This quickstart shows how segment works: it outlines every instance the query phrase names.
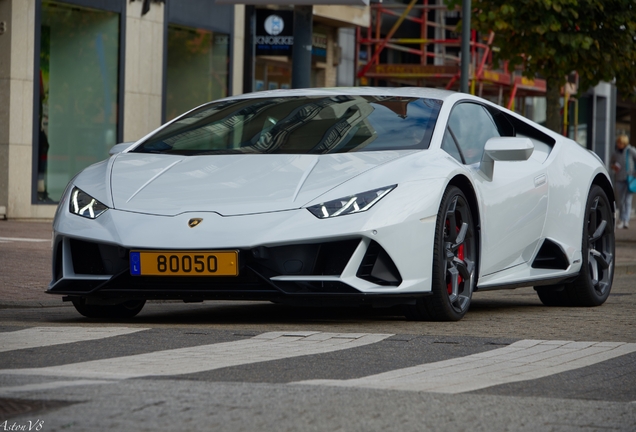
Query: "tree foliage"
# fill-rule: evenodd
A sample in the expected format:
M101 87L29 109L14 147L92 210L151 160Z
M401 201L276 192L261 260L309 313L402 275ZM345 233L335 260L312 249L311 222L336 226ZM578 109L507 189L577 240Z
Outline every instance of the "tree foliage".
M486 34L491 30L495 32L494 46L498 47L497 58L510 61L511 65L523 64L525 76L533 77L537 74L547 80L548 90L548 111L555 98L558 104L558 91L565 82L567 75L573 71L578 72L580 89L585 90L601 81L611 81L615 79L618 89L626 96L633 96L636 85L636 1L632 0L472 0L473 13L471 21L472 28ZM462 0L454 0L455 5Z

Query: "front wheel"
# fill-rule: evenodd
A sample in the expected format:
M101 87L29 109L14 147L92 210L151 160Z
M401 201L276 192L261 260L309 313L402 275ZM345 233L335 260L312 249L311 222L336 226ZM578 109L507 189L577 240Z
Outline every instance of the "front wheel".
M405 314L409 319L443 321L458 321L465 315L468 310L476 281L476 267L478 254L476 229L469 204L463 192L455 186L451 186L446 191L442 199L437 218L435 235L431 295L417 300L415 305L406 306Z
M73 298L72 302L77 311L82 315L88 318L131 318L137 315L141 311L145 304L146 300L129 300L119 304L109 305L87 304L86 299L84 298Z
M548 306L568 306L569 302L565 288L565 285L561 284L562 285L552 285L533 287L543 305Z

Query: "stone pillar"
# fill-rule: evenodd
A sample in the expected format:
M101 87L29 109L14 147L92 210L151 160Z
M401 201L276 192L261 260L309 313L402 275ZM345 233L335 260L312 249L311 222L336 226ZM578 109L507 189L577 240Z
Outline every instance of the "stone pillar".
M245 13L246 9L245 5L234 5L234 21L233 36L231 44L230 56L230 60L232 63L231 71L232 75L231 83L231 87L229 95L239 95L243 93L243 76L245 57Z
M0 109L0 207L6 207L5 212L7 218L23 218L46 219L53 218L57 205L32 205L34 158L33 140L34 126L34 108L33 104L34 78L35 20L36 0L2 0L0 4L0 21L5 22L5 31L0 37L0 99L2 103Z
M0 101L10 101L11 77L11 32L9 31L12 26L11 18L12 8L12 1L0 1ZM0 219L6 218L9 190L9 147L10 125L10 107L9 103L2 103L0 106Z
M125 62L125 77L122 83L125 87L123 106L124 113L123 130L123 141L136 141L161 125L162 119L163 56L164 20L164 3L152 3L148 12L142 16L143 1L126 2L126 25Z

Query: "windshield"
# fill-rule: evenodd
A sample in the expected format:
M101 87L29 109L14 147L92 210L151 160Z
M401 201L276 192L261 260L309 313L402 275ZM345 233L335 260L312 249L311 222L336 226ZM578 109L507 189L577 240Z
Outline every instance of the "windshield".
M365 151L416 149L427 149L442 102L434 99L376 96L294 96L224 101L203 106L176 121L147 139L132 152L139 153L157 153L187 155L226 154L320 154Z

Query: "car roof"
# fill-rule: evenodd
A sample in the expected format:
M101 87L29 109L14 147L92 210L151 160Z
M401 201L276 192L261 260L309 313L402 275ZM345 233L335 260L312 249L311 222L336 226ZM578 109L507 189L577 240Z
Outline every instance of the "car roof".
M437 99L442 101L457 94L456 92L438 89L415 87L399 87L395 88L383 87L335 87L331 88L316 88L294 89L281 89L255 92L226 98L221 100L231 100L274 97L301 96L337 96L341 95L364 96L378 96L411 97Z

